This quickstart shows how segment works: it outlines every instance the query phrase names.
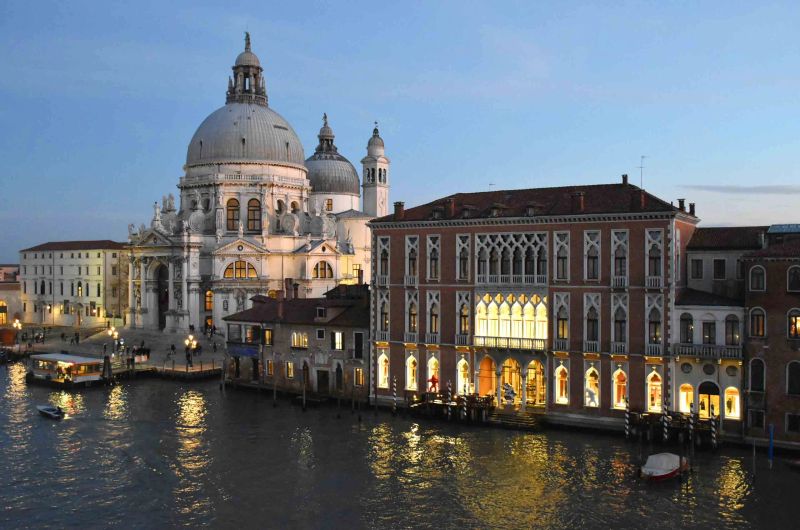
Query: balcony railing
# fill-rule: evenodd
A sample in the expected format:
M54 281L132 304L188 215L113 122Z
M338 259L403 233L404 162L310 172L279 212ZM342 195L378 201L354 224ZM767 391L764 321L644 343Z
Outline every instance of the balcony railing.
M651 289L662 289L662 276L646 276L646 288Z
M406 286L413 287L417 287L418 283L418 277L415 275L405 275L404 282Z
M714 359L742 359L742 346L736 346L714 345L700 344L675 344L673 347L674 354Z
M377 331L376 338L377 341L386 342L390 341L389 340L389 332L387 331Z
M544 351L546 348L546 339L534 338L497 337L484 336L474 336L474 345L483 347L505 349L535 350Z
M425 342L427 344L439 344L439 340L440 336L439 333L426 333Z
M584 344L584 352L591 352L589 353L595 352L593 353L599 352L599 342L594 340L590 341L585 339Z
M404 335L404 341L407 343L416 343L417 341L418 334L415 332L406 332Z
M618 354L625 354L627 351L627 343L623 341L624 342L616 341L612 341L611 346L611 353Z
M569 343L568 339L555 339L554 342L554 349L560 351L568 351L569 347Z
M376 282L377 286L381 287L385 287L389 285L389 280L388 275L377 275L376 278Z
M646 346L646 354L654 356L661 356L663 352L663 346L660 344L656 344L648 343Z
M628 287L628 280L627 276L616 276L616 275L612 277L612 288L623 289Z
M526 274L477 274L477 284L488 284L495 285L499 284L530 285L536 285L543 286L547 285L547 274L542 274L538 275Z
M459 346L465 346L469 345L469 335L467 334L456 334L455 340L455 344Z

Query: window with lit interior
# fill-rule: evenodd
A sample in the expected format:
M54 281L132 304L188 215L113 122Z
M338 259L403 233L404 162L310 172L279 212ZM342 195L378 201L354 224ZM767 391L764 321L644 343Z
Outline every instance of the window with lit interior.
M258 277L256 270L252 264L241 260L238 260L233 263L228 265L224 271L223 276L226 279L254 279Z

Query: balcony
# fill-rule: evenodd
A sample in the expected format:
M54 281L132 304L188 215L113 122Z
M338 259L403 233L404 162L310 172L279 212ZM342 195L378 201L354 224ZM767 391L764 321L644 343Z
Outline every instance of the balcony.
M426 333L425 338L425 343L428 344L439 344L440 338L440 334L438 333Z
M389 279L388 275L377 275L376 278L376 285L379 287L387 287L389 284Z
M384 342L388 342L389 340L389 332L387 331L377 331L376 338L377 341Z
M673 354L681 356L690 356L708 359L731 359L742 360L742 346L736 346L713 345L703 344L675 344L673 347Z
M612 341L611 346L611 353L616 354L627 354L627 342Z
M477 284L502 285L526 285L547 286L547 274L542 274L538 275L526 274L477 274Z
M409 287L417 287L418 283L418 277L415 275L405 275L404 280L405 285Z
M592 353L596 353L599 352L599 342L595 340L590 341L588 340L584 340L584 352Z
M646 276L646 288L651 289L661 289L663 285L662 276Z
M628 280L627 276L618 276L616 275L612 277L612 288L617 289L624 289L628 287Z
M568 351L569 349L569 343L568 339L555 339L554 342L554 349L560 351Z
M663 346L660 344L656 344L648 343L646 346L646 355L653 356L661 356L663 353Z
M465 346L469 345L469 334L465 334L461 333L463 334L456 334L455 339L455 344L459 346Z
M406 332L404 335L404 342L409 343L417 343L418 334L415 332Z
M473 342L475 346L482 347L504 349L533 350L544 351L546 348L546 339L530 338L501 337L479 336L475 336Z

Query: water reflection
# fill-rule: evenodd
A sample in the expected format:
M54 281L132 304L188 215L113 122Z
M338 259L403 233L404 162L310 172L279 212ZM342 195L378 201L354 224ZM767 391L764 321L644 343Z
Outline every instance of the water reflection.
M203 394L194 390L184 391L177 401L178 413L175 423L175 430L178 442L178 449L175 456L174 470L179 480L173 492L179 513L186 514L200 515L207 514L211 507L210 499L204 492L202 487L206 469L209 463L208 445L203 436L206 430L206 417L207 411L205 398Z
M104 418L111 420L120 420L126 418L128 413L128 398L126 390L123 385L114 385L108 395L108 399L104 411Z

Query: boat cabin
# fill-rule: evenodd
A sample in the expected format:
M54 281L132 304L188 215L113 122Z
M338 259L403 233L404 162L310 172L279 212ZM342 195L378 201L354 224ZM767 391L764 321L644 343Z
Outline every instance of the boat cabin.
M60 353L30 355L29 378L59 383L87 383L95 381L100 381L102 377L103 359L92 358Z

